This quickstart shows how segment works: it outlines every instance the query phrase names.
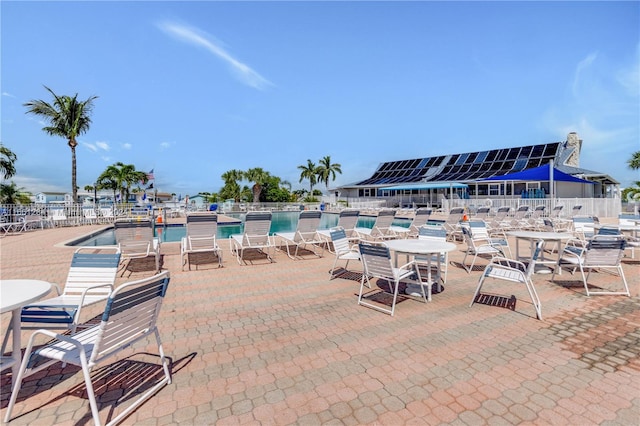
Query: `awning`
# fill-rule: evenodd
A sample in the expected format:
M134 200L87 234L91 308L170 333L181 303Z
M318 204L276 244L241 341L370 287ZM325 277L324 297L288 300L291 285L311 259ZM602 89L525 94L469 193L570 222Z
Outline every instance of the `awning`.
M478 182L497 181L551 181L550 172L550 165L546 164L535 168L523 170L524 171L499 176L495 176L481 180ZM589 181L577 178L573 176L560 171L556 168L553 168L553 180L557 181L593 184L594 182Z
M467 184L456 182L434 182L430 183L410 184L379 188L385 190L420 190L443 189L451 189L468 188Z

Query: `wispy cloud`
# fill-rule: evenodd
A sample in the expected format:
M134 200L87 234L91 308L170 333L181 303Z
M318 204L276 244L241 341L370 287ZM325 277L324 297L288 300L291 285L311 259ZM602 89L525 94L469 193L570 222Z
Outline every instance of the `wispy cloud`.
M164 142L160 143L160 146L161 150L165 150L169 148L170 148L171 144L172 143L167 142Z
M590 54L585 58L579 62L575 70L572 88L573 93L575 97L579 93L580 85L582 78L582 73L595 61L597 57L597 53L594 52Z
M131 150L132 148L132 144L128 143L125 143L121 144L122 149L127 150Z
M110 147L108 143L106 142L99 141L94 143L81 142L83 146L84 146L88 149L94 152L96 152L100 150L103 151L109 151Z
M2 92L2 96L14 98L15 98L17 97L7 92Z
M205 49L229 65L234 75L244 84L259 90L264 90L273 85L270 81L263 77L249 66L233 57L212 37L206 33L196 28L175 23L163 22L156 25L167 34L179 40Z

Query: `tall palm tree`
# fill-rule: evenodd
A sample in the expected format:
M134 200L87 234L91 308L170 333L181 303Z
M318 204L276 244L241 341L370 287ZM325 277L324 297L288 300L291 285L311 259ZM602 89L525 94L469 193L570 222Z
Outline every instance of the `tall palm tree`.
M271 174L258 167L247 170L244 174L245 178L249 181L254 183L252 187L253 199L253 203L259 203L262 190L263 187L267 182Z
M71 150L72 158L72 170L71 174L72 194L74 202L77 201L77 189L76 155L77 137L88 131L91 123L90 115L93 109L93 103L97 96L92 96L84 101L79 101L76 94L72 97L64 95L59 96L46 86L43 87L53 96L54 100L52 104L42 100L32 100L23 105L28 108L27 113L31 113L42 117L50 124L42 129L48 134L52 136L59 136L65 138Z
M318 178L320 182L324 182L328 193L329 179L335 181L336 177L336 173L342 173L341 169L341 165L338 163L332 163L330 156L325 156L319 161L318 170Z
M318 168L309 158L307 165L299 165L298 167L301 171L299 182L302 182L302 180L307 179L309 180L310 188L310 193L313 194L313 187L317 182L318 172Z
M627 161L628 167L632 169L632 170L636 170L640 169L640 151L637 151L632 154L631 158Z
M101 187L113 189L115 196L115 191L118 191L123 202L128 200L131 190L131 186L139 182L146 184L148 181L147 173L136 170L134 165L120 162L108 167L98 178L98 183Z
M16 154L8 148L3 145L0 145L0 173L5 180L14 176L16 172L15 165L17 158Z
M225 183L224 187L221 189L220 194L223 199L228 199L232 198L235 202L239 202L241 197L241 191L240 186L238 182L242 180L244 176L244 174L241 170L233 169L222 174L221 177Z

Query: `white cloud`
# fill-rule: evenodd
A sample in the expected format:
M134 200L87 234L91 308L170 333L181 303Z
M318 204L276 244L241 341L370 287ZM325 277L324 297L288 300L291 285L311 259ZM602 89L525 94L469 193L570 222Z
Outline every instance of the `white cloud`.
M575 97L579 92L583 72L590 67L592 63L596 60L598 54L594 52L590 54L585 58L579 62L574 73L574 77L572 87L572 92Z
M132 144L128 143L124 143L121 145L122 149L127 150L131 150L132 148Z
M86 147L88 149L94 152L95 152L99 149L94 145L89 143L82 142L82 145Z
M17 97L7 92L2 92L2 96L14 98L15 98Z
M101 141L95 143L95 145L99 148L105 151L109 151L110 149L110 147L108 143L106 142L99 142Z
M161 150L165 150L169 148L170 148L171 144L172 143L167 142L164 142L160 143L160 146Z
M96 152L99 150L108 151L110 150L110 146L107 142L103 142L99 141L94 143L81 142L81 144L91 151Z
M232 56L217 42L209 35L198 29L173 23L164 22L158 24L158 27L167 34L184 42L204 48L214 55L228 64L231 68L233 74L244 84L259 90L264 90L273 84L247 65L241 62Z

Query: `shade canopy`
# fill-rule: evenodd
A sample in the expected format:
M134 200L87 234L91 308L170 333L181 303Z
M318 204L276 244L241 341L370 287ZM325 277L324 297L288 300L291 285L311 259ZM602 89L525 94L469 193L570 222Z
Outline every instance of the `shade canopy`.
M478 182L493 181L550 181L550 164L546 164L535 168L527 169L519 172L498 176L494 176L480 181ZM553 167L553 181L569 182L594 184L594 182L578 178L563 172Z
M467 184L456 182L434 182L432 183L428 183L410 184L400 185L382 188L380 189L387 190L420 190L443 189L451 189L468 188Z

